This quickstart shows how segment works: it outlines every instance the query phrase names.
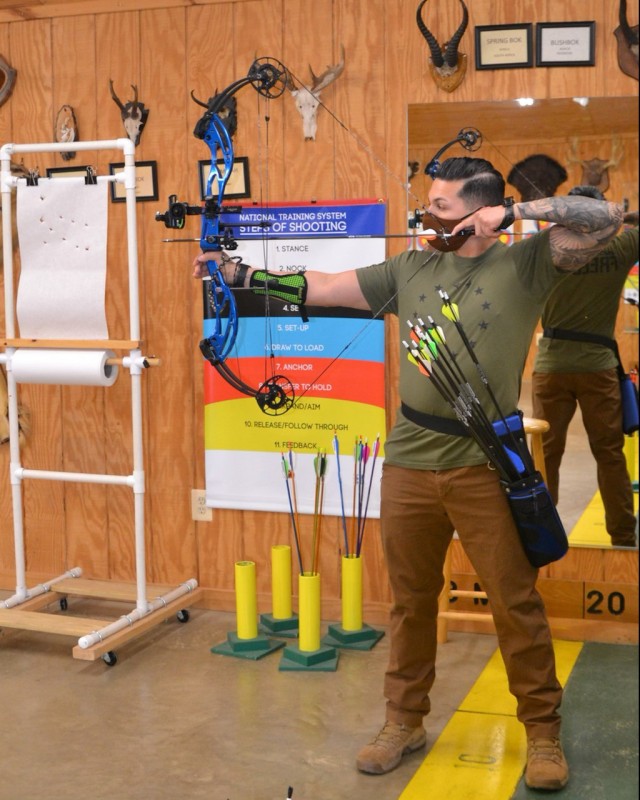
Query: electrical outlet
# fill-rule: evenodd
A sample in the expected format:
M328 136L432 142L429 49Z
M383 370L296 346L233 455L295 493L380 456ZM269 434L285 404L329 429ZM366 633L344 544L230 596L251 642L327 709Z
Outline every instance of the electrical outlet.
M206 494L204 489L191 489L191 499L192 519L195 521L212 521L212 509L206 506Z

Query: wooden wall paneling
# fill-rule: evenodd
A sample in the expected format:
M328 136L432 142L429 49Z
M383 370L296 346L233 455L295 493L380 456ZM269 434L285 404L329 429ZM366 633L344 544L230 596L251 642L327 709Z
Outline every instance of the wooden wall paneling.
M204 103L215 91L229 84L234 78L233 51L233 4L220 6L203 6L189 9L186 19L186 47L187 81L185 85L185 97L192 91ZM203 299L201 282L191 279L189 269L190 298L190 324L188 331L192 363L193 421L192 447L194 455L194 488L205 488L204 458L204 425L203 360L198 344L202 337ZM217 547L220 535L220 516L217 510L212 511L212 522L196 522L198 577L200 585L210 587L216 585ZM209 157L208 147L192 135L193 130L204 109L189 101L187 114L189 134L187 138L185 171L189 177L188 199L199 199L198 161ZM200 237L200 221L196 216L187 227L189 236ZM185 244L185 264L191 261L199 248L195 242L192 247ZM219 36L210 35L213 30L221 32Z
M188 90L204 101L246 73L255 56L251 56L242 67L236 66L234 32L235 9L233 3L227 6L194 8L187 15L187 58ZM197 523L199 578L200 585L219 588L232 593L234 582L233 562L243 558L241 543L243 512L213 509L212 522ZM196 480L194 488L205 488L204 452L203 360L197 345L202 338L203 303L201 282L190 279L192 286L192 321L190 335L193 356L194 414L195 421L193 444ZM197 170L197 161L210 158L209 148L191 134L188 138L187 147L189 170ZM238 137L250 119L238 102L238 133L233 140L238 152ZM202 108L189 102L189 132L203 113ZM200 220L196 217L191 225L189 235L200 236ZM189 253L189 263L199 249L195 242ZM194 186L193 198L199 197L199 189ZM252 92L247 87L241 94ZM216 37L210 34L216 30Z
M94 18L89 16L51 20L52 38L53 114L51 125L50 141L55 141L54 128L56 115L63 104L71 105L74 109L80 135L89 140L95 138L96 120L96 107ZM64 488L66 523L65 533L66 567L81 565L85 573L100 578L108 578L108 556L106 487L95 484L65 483ZM105 389L90 387L62 387L63 414L62 441L65 470L88 473L105 473L104 401ZM56 152L48 156L50 166L74 166L80 164L96 165L96 151L85 151L66 161ZM79 81L78 75L84 75L86 79Z
M218 90L230 84L235 76L233 60L233 4L189 8L186 18L186 53L187 75L185 86L185 98L193 91L195 96L204 102ZM192 442L194 479L193 488L204 488L204 427L203 358L198 346L202 337L203 315L202 283L191 278L187 268L190 303L190 324L187 331L192 364L193 422ZM209 157L209 148L201 141L193 136L194 125L205 110L189 99L187 106L187 120L188 134L186 144L184 168L188 183L188 201L196 203L199 198L198 162ZM196 522L196 532L198 543L198 558L201 568L215 560L212 540L217 521L217 512L214 510L212 523ZM195 242L193 245L175 245L182 250L185 268L199 250ZM200 238L200 218L194 217L185 226L186 236ZM211 31L219 31L222 35L212 36ZM199 580L203 583L202 571ZM240 118L239 127L244 123Z
M2 514L3 520L0 537L0 574L14 574L15 554L13 545L12 524L11 487L9 480L9 449L8 444L0 445L0 509L7 512ZM12 129L11 98L0 107L0 139L2 144L12 141ZM12 63L9 30L9 24L0 24L0 52L11 65ZM4 301L0 305L0 330L4 333L6 329L5 324ZM3 259L0 254L0 285L4 300L4 274ZM10 581L9 586L15 585Z
M17 23L11 27L12 65L20 74L10 99L15 141L22 144L51 140L50 121L52 117L51 32L50 21L33 23ZM30 480L23 483L25 542L27 569L42 572L56 572L62 567L64 559L64 490L61 484L50 481ZM55 470L63 468L61 436L61 391L59 387L30 385L21 387L20 399L31 411L32 431L23 453L23 464L31 468ZM48 154L29 154L24 154L24 163L31 167L37 167L43 175L48 162Z
M50 141L54 141L54 126L59 109L66 104L73 107L78 125L79 140L88 141L95 139L97 124L97 115L95 69L96 62L95 39L95 18L90 15L53 19L51 23L52 39L52 56L53 100ZM96 151L80 151L72 159L64 160L60 154L51 154L51 166L96 165Z
M297 110L294 98L288 90L281 100L284 125L284 158L286 165L284 178L283 197L296 201L336 199L335 172L336 159L335 145L339 124L330 114L337 114L336 102L339 91L348 94L350 82L355 78L352 55L345 45L345 67L341 76L320 94L321 104L317 112L318 129L315 142L304 140L302 118ZM332 0L284 0L284 25L282 60L293 76L296 86L311 86L310 67L317 77L329 66L339 63L344 34L335 25ZM353 27L354 20L347 20L348 26Z
M12 132L11 95L0 108L0 144L4 144L12 141ZM0 24L0 56L1 54L13 69L14 67L11 53L10 26L7 24ZM16 83L20 79L18 74L16 77Z
M140 26L139 13L121 13L96 16L96 52L100 54L96 67L96 98L99 111L97 131L98 139L105 140L125 137L125 133L117 106L110 96L108 80L113 79L115 92L123 103L133 98L131 84L139 86L139 101L145 102L145 87L141 85L140 56ZM108 267L107 276L107 304L109 333L112 338L129 338L129 298L125 203L111 203L109 207ZM130 474L132 467L131 426L131 386L127 371L121 371L119 378L105 395L105 431L107 443L106 451L108 472L115 474ZM133 495L129 487L107 486L110 565L110 578L118 580L134 580L135 572ZM121 151L104 151L99 151L100 174L109 174L109 163L122 162ZM146 404L143 403L143 419L146 419ZM149 498L145 497L147 511Z
M151 547L151 577L155 582L176 583L195 574L197 561L194 523L191 517L191 489L193 485L193 374L189 339L191 282L188 266L189 254L184 245L163 243L162 239L175 234L155 221L155 212L166 209L168 194L186 197L188 188L188 167L185 159L187 138L187 104L191 102L184 90L186 79L186 25L184 9L142 12L140 20L141 46L141 83L145 90L143 98L150 109L149 119L142 136L145 160L157 161L160 200L156 203L139 203L139 229L142 235L141 260L142 303L144 307L144 335L148 352L162 357L161 367L148 369L142 378L147 400L147 492L149 497L147 531ZM173 41L173 48L165 50L161 69L157 57L157 42Z
M27 0L23 2L16 2L4 2L0 11L0 22L12 22L24 19L46 19L54 17L64 17L88 14L104 14L112 11L114 7L112 0L49 0ZM181 7L192 7L195 3L202 2L215 5L229 0L117 0L117 8L119 12L138 11L147 9ZM235 0L236 3L244 0Z
M344 42L349 68L347 84L335 83L335 106L338 116L348 130L339 130L336 141L336 197L353 199L385 197L386 176L375 160L384 160L386 150L384 116L381 112L386 102L384 66L384 58L379 57L385 50L384 28L377 21L383 19L386 5L378 0L369 3L362 0L336 0L336 28Z
M552 97L595 96L607 95L609 80L606 73L603 54L605 35L607 39L612 35L603 21L603 9L602 0L565 0L561 6L550 2L544 22L585 21L600 19L596 24L596 44L595 49L596 63L595 67L537 67L539 71L548 73L548 93Z
M252 187L252 200L260 202L270 202L292 198L284 194L284 131L285 105L290 99L286 94L269 102L249 87L240 91L237 96L239 112L243 114L243 126L238 132L236 142L237 154L248 154L251 171L251 183L257 182L257 191ZM266 4L257 0L235 5L233 36L235 73L232 80L245 76L256 57L272 57L282 62L284 32L283 19L283 1L279 0Z

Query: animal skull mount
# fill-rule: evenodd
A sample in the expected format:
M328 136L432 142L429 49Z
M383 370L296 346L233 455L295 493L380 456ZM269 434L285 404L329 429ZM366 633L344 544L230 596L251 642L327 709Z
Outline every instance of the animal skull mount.
M120 109L123 124L128 137L136 146L139 144L142 131L146 123L150 109L145 108L144 104L138 101L138 91L136 85L130 85L134 92L134 100L123 104L115 93L112 79L109 82L111 96Z
M622 159L623 153L622 143L616 137L612 137L611 155L606 160L597 157L589 159L581 159L578 154L578 140L575 136L571 141L571 148L566 160L570 164L579 164L582 168L580 184L594 187L604 194L608 189L610 184L609 177L609 169L617 167Z
M468 11L464 1L460 0L463 11L463 18L460 25L450 40L441 47L435 37L428 29L422 18L422 8L428 0L421 0L416 13L416 19L418 27L428 44L431 54L429 66L432 77L438 87L449 93L454 91L462 82L465 76L467 68L467 55L458 52L461 39L465 32L468 25Z
M14 88L17 73L1 55L0 57L0 106L8 100Z
M304 137L305 141L315 141L317 130L317 113L320 102L319 98L322 91L339 77L344 70L345 62L344 46L341 46L341 59L339 63L333 66L329 66L320 76L316 76L309 65L309 69L312 79L311 85L297 88L287 73L287 87L295 101L296 107L302 119Z
M622 72L638 81L639 79L639 25L630 26L627 17L627 5L626 0L620 0L619 13L619 26L615 29L614 33L617 43L617 57L619 66Z

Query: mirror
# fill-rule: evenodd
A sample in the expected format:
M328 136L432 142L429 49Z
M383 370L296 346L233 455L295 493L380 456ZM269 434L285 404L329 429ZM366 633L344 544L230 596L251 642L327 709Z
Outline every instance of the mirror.
M569 179L558 187L556 194L563 194L576 185L584 182L581 162L595 158L616 162L608 168L609 187L604 191L607 199L626 204L629 210L638 210L638 96L614 97L469 102L411 105L408 109L408 162L418 162L417 172L411 177L408 195L409 213L426 202L431 181L424 173L425 166L444 144L453 140L463 128L476 128L482 136L481 146L469 152L456 142L439 157L441 161L450 156L471 155L488 159L507 178L514 165L529 155L544 153L564 165ZM597 492L596 467L578 409L570 427L567 445L561 468L559 510L573 546L610 546L595 496ZM637 363L638 341L637 307L621 302L616 329L616 336L626 368ZM530 416L530 379L536 344L535 336L525 369L520 408ZM586 531L593 528L593 521L604 532L593 539ZM521 196L517 188L507 183L507 193L520 200ZM632 454L629 464L637 464L637 457Z

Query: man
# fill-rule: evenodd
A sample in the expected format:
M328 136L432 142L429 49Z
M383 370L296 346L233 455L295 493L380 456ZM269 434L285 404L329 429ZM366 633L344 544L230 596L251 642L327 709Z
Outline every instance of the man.
M509 681L528 740L527 784L533 788L558 790L568 781L568 769L559 740L561 688L555 673L554 652L543 603L535 587L537 572L526 558L499 480L474 440L427 429L406 418L412 411L448 422L455 416L425 376L408 362L403 348L400 361L400 395L404 405L386 441L381 490L381 531L394 602L390 622L390 659L383 686L387 700L386 721L379 734L357 754L357 767L366 773L384 774L398 765L404 754L420 749L427 741L422 720L430 711L429 693L435 677L437 602L443 583L443 562L455 529L488 596ZM455 305L499 402L507 412L515 411L529 343L546 297L565 271L575 270L591 260L615 234L623 217L620 206L577 197L545 199L511 205L504 201L504 178L485 160L465 157L446 159L434 180L429 197L429 213L450 223L451 233L472 229L457 252L405 252L378 265L332 274L311 271L299 276L297 302L312 306L344 306L396 314L403 332L408 318L435 316L450 341L456 336L452 325L440 316L439 289L445 289ZM263 292L265 280L273 287L290 280L227 261L223 268L230 283ZM515 216L558 223L545 231L509 247L497 241L501 229L511 225ZM468 355L459 347L458 360L468 376L476 373ZM194 277L205 276L205 253L194 260ZM475 385L476 392L488 407L486 389Z
M558 285L547 300L542 315L543 336L540 340L532 377L532 404L534 416L547 420L551 428L543 437L547 484L554 502L558 503L560 467L566 444L568 427L579 404L590 447L597 464L597 480L604 507L606 529L614 546L636 547L633 493L624 453L624 436L622 428L622 405L616 354L605 343L584 340L591 336L602 337L612 343L621 294L629 270L638 260L638 227L622 232L590 262ZM604 201L603 194L592 186L573 188L569 193Z

